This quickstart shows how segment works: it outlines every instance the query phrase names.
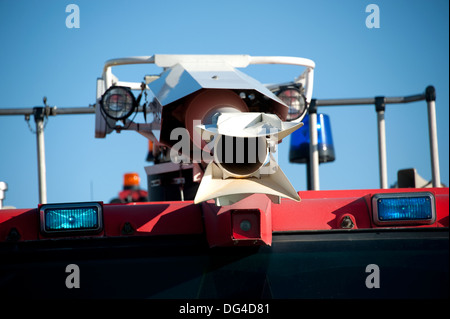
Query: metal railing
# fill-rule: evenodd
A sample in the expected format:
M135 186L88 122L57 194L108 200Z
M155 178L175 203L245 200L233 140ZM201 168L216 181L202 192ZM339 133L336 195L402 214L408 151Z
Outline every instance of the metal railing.
M76 114L95 114L95 109L93 106L85 107L57 108L56 106L51 107L47 105L45 97L44 100L44 107L22 108L16 108L0 109L0 115L24 115L27 120L29 120L30 115L33 115L36 127L37 154L38 172L39 196L39 203L43 204L47 203L46 169L45 156L44 127L44 120L50 116Z
M379 164L380 170L380 188L388 188L387 173L386 145L385 122L384 115L386 104L408 103L423 100L427 100L428 116L428 121L432 175L432 183L433 187L441 187L438 151L436 117L435 103L436 95L434 86L428 86L425 92L421 94L402 97L383 97L347 99L312 99L309 107L310 135L310 165L309 176L312 190L319 190L319 161L317 128L317 107L360 105L375 105L377 115L378 135ZM48 106L44 97L44 107L0 109L0 116L24 115L26 118L33 114L36 127L37 154L38 170L39 192L39 202L42 204L47 203L46 170L45 159L44 126L44 120L50 116L76 114L95 114L95 108L91 105L87 107L80 107L60 108Z
M380 188L388 188L387 171L386 146L385 119L384 113L387 104L391 104L408 103L417 101L426 100L428 112L428 123L432 176L432 183L433 187L441 187L437 136L436 113L435 107L436 93L434 86L428 86L423 94L400 97L388 97L380 96L372 98L340 99L323 99L325 100L312 99L309 109L310 123L309 127L310 131L310 168L308 172L312 190L319 190L319 162L318 145L317 124L317 107L341 106L358 105L375 105L375 109L377 114L378 142L379 163L380 177Z

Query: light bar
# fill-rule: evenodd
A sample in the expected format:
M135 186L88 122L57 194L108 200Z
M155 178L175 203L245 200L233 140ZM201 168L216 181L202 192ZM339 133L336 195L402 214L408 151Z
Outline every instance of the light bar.
M101 231L102 227L102 207L101 203L93 202L87 203L54 204L41 205L39 209L40 213L40 221L41 231L45 234L62 234L75 232L94 233Z
M372 199L373 217L375 224L380 226L389 225L429 224L432 224L435 220L435 199L433 194L429 192L424 192L420 193L397 193L389 194L387 193L374 195Z

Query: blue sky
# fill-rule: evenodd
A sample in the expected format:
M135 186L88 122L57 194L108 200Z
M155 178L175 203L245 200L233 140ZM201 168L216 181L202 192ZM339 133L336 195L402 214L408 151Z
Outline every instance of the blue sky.
M244 1L240 0L214 1L20 1L0 0L0 108L17 108L42 106L42 96L47 96L49 105L64 107L86 106L95 102L96 78L100 76L104 62L111 58L156 54L237 54L298 56L313 59L316 65L313 97L317 99L409 95L422 93L429 84L436 86L439 153L442 183L449 184L449 2L445 0L422 1L286 1ZM94 139L94 115L64 115L50 118L45 130L48 202L62 202L100 200L107 202L121 190L123 173L136 170L141 176L141 186L146 188L145 172L147 148L147 140L134 132L112 133L104 139ZM320 189L379 188L376 116L374 106L348 107L318 109L330 117L336 153L336 162L320 165ZM34 207L38 204L36 139L29 129L23 116L0 116L0 180L7 182L9 187L4 204L19 207ZM388 184L395 183L398 169L415 167L425 179L431 179L426 102L387 106L386 116ZM242 70L264 83L291 81L303 69L284 66L253 66ZM279 163L296 189L301 191L306 189L305 165L288 162L289 138L279 147ZM143 75L160 72L156 67L118 67L117 75L125 80L141 81ZM380 7L380 29L367 29L365 8L372 2ZM76 3L80 9L80 29L66 28L66 5Z

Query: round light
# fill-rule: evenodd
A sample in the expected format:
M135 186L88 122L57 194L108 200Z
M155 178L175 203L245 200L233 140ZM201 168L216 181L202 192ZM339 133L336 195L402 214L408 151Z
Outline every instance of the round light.
M124 187L131 186L139 186L140 182L140 178L138 174L139 173L127 173L125 174L124 175Z
M251 222L248 220L242 220L240 224L240 226L241 230L246 232L250 230L251 228Z
M289 107L288 114L286 120L290 121L298 118L305 113L306 109L306 103L304 97L298 89L294 88L289 88L281 90L279 94L278 92L278 97Z
M124 119L131 115L134 110L136 105L136 101L134 96L131 91L128 87L113 86L106 91L102 97L101 104L102 109L107 116L113 119L118 120Z

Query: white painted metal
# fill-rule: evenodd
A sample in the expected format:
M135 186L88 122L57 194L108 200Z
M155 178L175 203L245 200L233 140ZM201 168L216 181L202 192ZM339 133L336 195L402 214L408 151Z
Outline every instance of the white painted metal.
M272 153L276 151L276 143L285 137L301 127L304 123L288 122L282 122L277 115L254 112L237 112L233 113L224 113L218 116L217 122L207 125L198 125L195 129L201 129L200 136L204 136L203 130L215 135L215 146L214 161L209 164L200 185L195 198L196 203L215 198L217 206L233 203L250 195L249 190L253 193L267 194L272 199L278 202L280 197L284 197L299 201L300 197L282 171ZM249 138L256 138L249 142L248 153L258 150L258 154L249 154L249 158L254 155L254 161L250 160L246 163L242 163L239 167L239 171L232 171L228 169L226 163L221 163L217 155L218 144L221 139L230 137ZM270 161L261 160L261 145L265 151L262 157ZM258 147L250 147L251 142L258 143ZM234 148L233 144L229 143L229 147ZM237 150L231 149L231 154Z
M39 204L46 204L47 202L46 172L45 152L44 131L44 127L43 118L37 119L35 117L36 127L37 149L38 175L39 191Z
M296 191L292 186L283 172L279 167L273 174L263 175L259 179L255 178L239 179L235 178L223 179L221 170L216 163L211 162L207 167L196 195L194 202L199 203L211 199L216 199L217 206L228 205L253 194L258 193L273 195L273 200L278 201L278 197L285 197L296 201L300 201L300 197Z
M213 134L225 135L239 137L247 137L274 136L277 141L281 140L302 126L303 126L303 123L293 122L283 122L274 114L269 114L257 112L231 112L229 113L222 113L218 118L216 123L205 125L198 125L197 128L208 131Z
M8 188L7 184L5 182L1 181L0 182L0 209L4 208L3 207L3 201L5 197L4 192L5 194L5 192Z
M218 64L220 63L229 65L233 68L244 68L251 64L281 64L302 66L309 68L304 72L307 72L307 79L308 85L312 87L307 91L307 100L310 101L312 94L313 70L316 67L314 61L305 58L295 57L273 56L260 56L238 55L165 55L157 54L152 56L141 56L120 58L108 60L104 66L102 76L106 83L105 90L109 88L112 84L118 80L111 72L111 67L115 66L133 64L155 64L160 67L165 68L173 67L177 64L195 64L199 65Z
M442 187L440 179L439 155L438 153L437 130L436 118L435 101L431 100L432 101L427 101L428 119L429 131L430 149L432 172L432 183L433 187Z
M320 190L319 179L319 161L318 144L317 121L317 113L309 113L309 125L310 143L309 147L310 151L310 162L309 169L310 167L311 185L311 190Z
M377 121L378 141L379 159L380 181L380 188L385 189L389 188L388 187L387 162L386 147L385 119L385 111L377 111Z

